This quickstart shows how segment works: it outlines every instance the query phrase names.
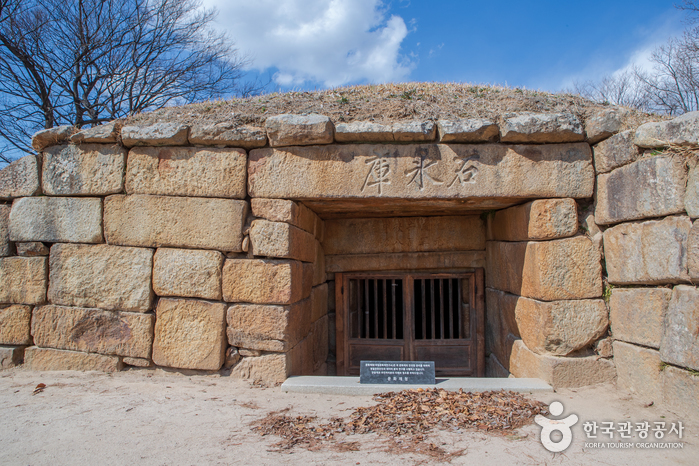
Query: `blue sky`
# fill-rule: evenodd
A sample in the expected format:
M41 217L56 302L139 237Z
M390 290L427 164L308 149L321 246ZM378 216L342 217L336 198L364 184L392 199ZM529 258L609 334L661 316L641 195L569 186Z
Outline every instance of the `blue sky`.
M575 80L594 79L624 69L634 62L648 67L647 59L653 48L680 34L685 27L683 12L673 8L680 0L534 1L485 2L481 1L353 0L205 0L205 6L215 6L219 11L216 25L226 31L241 52L252 59L251 75L271 76L276 87L282 89L310 89L352 84L417 81L488 83L553 91L569 87Z

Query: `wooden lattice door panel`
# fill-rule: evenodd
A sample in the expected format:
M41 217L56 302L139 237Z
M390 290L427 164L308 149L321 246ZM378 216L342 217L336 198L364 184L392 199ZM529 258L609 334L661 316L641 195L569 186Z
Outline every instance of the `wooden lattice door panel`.
M356 273L336 274L337 330L337 371L339 375L358 375L360 360L412 360L435 361L436 373L443 376L482 376L484 372L484 322L483 269L478 269L472 272L453 274L366 274Z

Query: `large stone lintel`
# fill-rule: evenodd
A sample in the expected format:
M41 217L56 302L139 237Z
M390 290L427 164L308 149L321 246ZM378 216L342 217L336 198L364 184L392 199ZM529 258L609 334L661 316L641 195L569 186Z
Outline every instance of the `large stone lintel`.
M591 149L586 142L554 145L447 144L399 145L337 145L256 149L250 152L248 170L249 192L252 197L304 199L385 199L396 198L419 199L512 198L551 198L560 197L583 198L592 197L594 182Z

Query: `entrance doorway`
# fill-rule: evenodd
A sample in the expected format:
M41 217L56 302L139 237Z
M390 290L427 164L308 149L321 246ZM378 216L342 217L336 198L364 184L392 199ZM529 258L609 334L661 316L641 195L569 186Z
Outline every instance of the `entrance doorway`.
M467 272L452 273L335 273L337 313L336 323L337 349L337 375L358 375L361 360L414 361L434 361L437 376L484 376L485 369L483 268Z

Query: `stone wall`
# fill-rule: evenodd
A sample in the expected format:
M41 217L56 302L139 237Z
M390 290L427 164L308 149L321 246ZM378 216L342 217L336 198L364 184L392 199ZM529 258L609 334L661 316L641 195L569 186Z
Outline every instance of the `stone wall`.
M585 385L617 379L620 386L668 404L691 392L697 399L697 291L691 280L699 276L699 227L691 221L699 215L699 169L684 145L697 145L697 114L620 133L620 111L610 109L582 121L571 114L505 114L497 121L480 120L334 123L320 115L281 115L268 118L263 129L224 124L187 126L170 122L146 126L107 125L81 131L62 126L37 133L32 142L39 155L24 157L0 171L0 341L3 367L22 362L36 369L118 370L124 366L156 366L201 370L230 370L231 375L273 384L295 374L333 374L335 343L335 273L354 271L453 271L486 268L486 346L489 375L542 378L556 387Z
M699 136L699 119L694 112L667 122L646 124L633 131L618 134L594 146L595 162L599 172L596 191L595 218L602 231L607 276L610 314L610 328L613 339L614 360L618 374L618 385L646 401L664 402L679 410L699 412L699 301L699 290L693 285L699 276L699 242L698 205L699 180L696 155L685 148L696 147Z

